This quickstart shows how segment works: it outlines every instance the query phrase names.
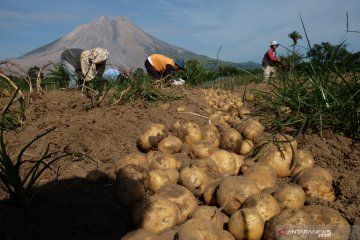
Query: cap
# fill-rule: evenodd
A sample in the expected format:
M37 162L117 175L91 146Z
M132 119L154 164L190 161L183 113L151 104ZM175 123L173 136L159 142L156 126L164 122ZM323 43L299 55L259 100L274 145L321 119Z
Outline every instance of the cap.
M183 59L177 59L176 58L175 63L180 69L184 69L185 67L185 63Z
M275 46L279 46L279 43L278 42L274 40L275 41L271 41L270 46L277 45Z

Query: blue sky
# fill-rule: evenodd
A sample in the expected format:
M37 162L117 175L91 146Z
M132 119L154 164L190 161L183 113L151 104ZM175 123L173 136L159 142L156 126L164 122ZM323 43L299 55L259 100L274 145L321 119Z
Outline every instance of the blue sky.
M327 41L336 45L344 36L350 51L360 51L360 33L346 33L346 11L349 15L349 30L360 31L360 0L214 0L103 0L0 0L0 59L4 59L18 57L36 48L53 41L74 30L77 26L88 23L101 16L125 16L144 31L166 42L210 57L215 58L220 47L219 58L227 61L240 62L253 61L259 63L271 40L277 40L283 45L288 47L293 43L287 35L294 30L298 31L303 37L298 45L307 46L299 15L301 13L311 45ZM286 54L285 48L278 48L280 54Z

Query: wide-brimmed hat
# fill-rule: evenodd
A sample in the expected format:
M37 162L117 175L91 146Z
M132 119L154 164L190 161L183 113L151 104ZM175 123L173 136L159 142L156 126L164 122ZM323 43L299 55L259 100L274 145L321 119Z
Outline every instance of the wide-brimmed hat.
M180 69L184 69L185 67L185 61L182 59L177 59L176 58L175 63Z
M278 42L274 40L275 41L271 41L270 46L279 46L279 43Z

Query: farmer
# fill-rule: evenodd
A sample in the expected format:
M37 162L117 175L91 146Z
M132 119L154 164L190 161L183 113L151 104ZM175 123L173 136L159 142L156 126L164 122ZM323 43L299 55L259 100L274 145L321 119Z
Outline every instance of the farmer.
M61 64L68 75L70 80L68 86L68 88L72 89L77 88L80 83L84 82L85 84L91 81L97 76L102 76L104 72L105 68L106 62L109 56L108 50L101 48L96 48L88 50L85 50L77 48L73 48L71 49L67 49L61 53Z
M184 60L179 60L181 59L174 60L170 58L160 54L151 54L147 59L144 64L147 72L152 78L152 79L157 80L162 78L169 79L171 76L173 72L184 69L185 65Z
M280 44L276 41L271 41L270 45L270 49L265 53L262 61L262 65L264 77L264 81L267 82L270 76L270 75L275 76L276 72L276 70L274 66L274 63L279 62L282 60L276 56L276 49L279 45Z

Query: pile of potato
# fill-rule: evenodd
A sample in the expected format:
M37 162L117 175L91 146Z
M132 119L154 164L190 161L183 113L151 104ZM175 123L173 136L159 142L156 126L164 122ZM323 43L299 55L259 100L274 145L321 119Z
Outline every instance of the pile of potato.
M336 210L320 205L304 205L306 198L318 198L330 202L335 200L335 194L332 185L334 179L327 169L314 166L314 159L310 152L300 148L294 138L286 134L280 134L269 139L261 123L249 115L250 111L243 106L242 99L225 91L209 89L203 91L204 100L208 103L209 123L202 125L188 121L178 121L169 126L157 123L149 125L139 137L137 143L141 151L130 154L116 162L116 187L113 194L120 204L133 208L133 222L139 228L122 237L123 240L146 239L176 239L180 240L201 239L211 240L244 239L276 239L279 235L280 227L298 229L313 227L331 230L331 239L347 239L350 231L349 223ZM316 239L318 235L287 235L288 239ZM291 179L290 183L279 185L279 177Z

